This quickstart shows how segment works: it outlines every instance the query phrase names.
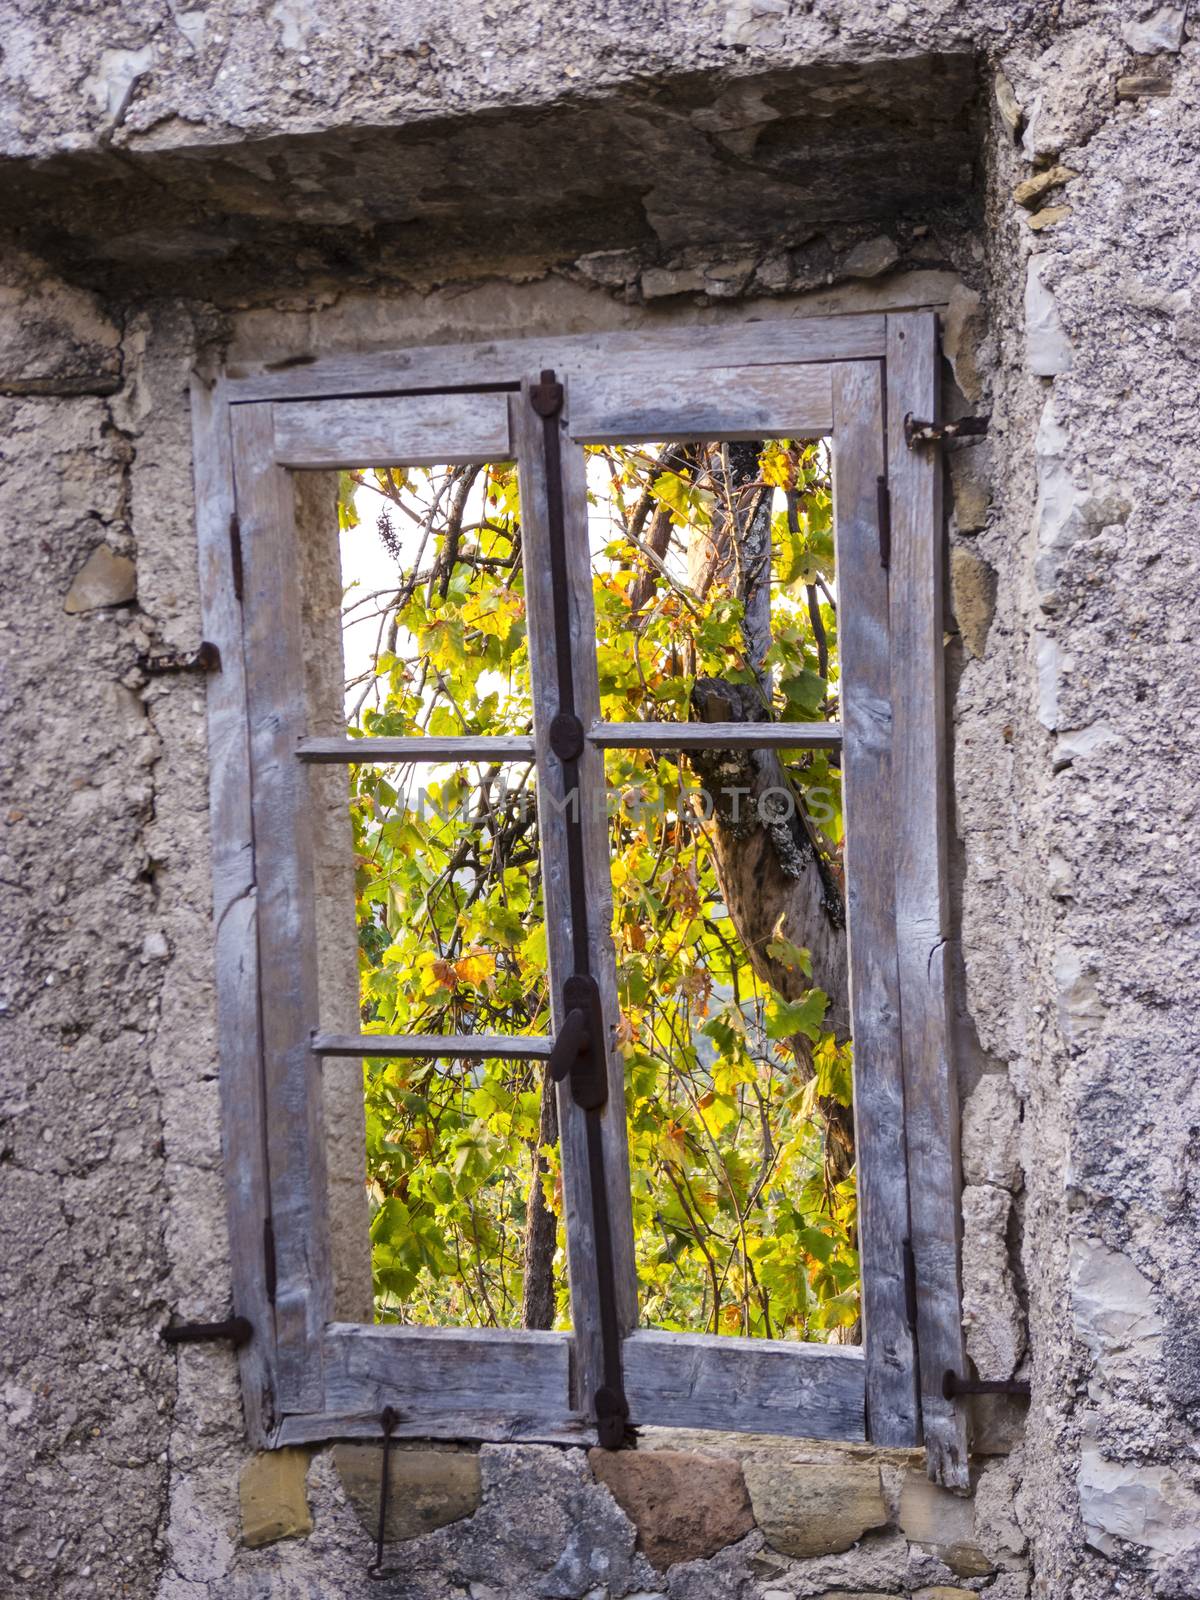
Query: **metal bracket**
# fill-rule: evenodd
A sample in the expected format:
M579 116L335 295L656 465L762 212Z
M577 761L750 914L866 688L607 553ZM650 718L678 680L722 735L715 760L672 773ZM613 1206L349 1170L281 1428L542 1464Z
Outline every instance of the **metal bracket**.
M593 1406L597 1421L597 1437L600 1448L612 1451L621 1449L628 1441L628 1436L636 1437L636 1430L629 1428L629 1407L622 1393L607 1386L601 1386L593 1396Z
M139 668L151 676L175 672L197 671L206 673L221 671L221 660L219 648L209 641L203 641L195 652L152 652L138 657Z
M207 1323L187 1323L169 1326L161 1330L161 1339L168 1344L211 1342L229 1340L236 1349L244 1345L253 1337L253 1327L249 1320L240 1316L235 1316L223 1321Z
M378 1526L376 1542L375 1560L368 1568L368 1577L375 1580L393 1575L382 1565L386 1531L386 1521L389 1491L391 1442L393 1430L400 1419L399 1413L390 1405L383 1408L380 1419L383 1438Z
M880 566L884 571L888 571L890 564L891 542L891 506L889 485L886 476L880 474L877 478L877 518Z
M563 402L564 393L562 384L556 380L554 372L548 368L541 372L541 382L531 386L529 392L530 401L536 413L543 418L553 417L561 411Z
M552 752L563 762L576 760L582 753L585 741L585 735L583 725L579 718L572 713L559 711L552 719L549 730L549 742Z
M905 442L910 451L918 445L942 442L970 436L980 436L987 433L989 419L978 417L964 417L951 422L939 424L914 418L909 412L905 417L903 426Z
M548 1062L549 1075L558 1083L569 1076L573 1100L585 1110L598 1110L606 1104L608 1098L601 1000L597 984L592 976L576 974L567 979L563 989L563 1025L556 1038Z
M1014 1380L985 1380L961 1378L950 1369L943 1374L942 1395L948 1401L967 1395L999 1394L1026 1399L1030 1399L1030 1385L1028 1381Z

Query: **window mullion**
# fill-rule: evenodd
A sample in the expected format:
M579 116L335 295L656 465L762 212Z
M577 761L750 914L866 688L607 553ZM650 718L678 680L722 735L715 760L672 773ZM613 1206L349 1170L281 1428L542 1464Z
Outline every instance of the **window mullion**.
M537 761L538 802L554 1030L561 1030L565 1021L564 985L577 971L571 883L567 775L574 771L586 892L584 935L588 973L598 988L603 1025L607 1102L599 1111L584 1111L563 1081L558 1095L573 1328L576 1346L577 1404L590 1411L598 1391L611 1386L611 1350L606 1363L602 1274L597 1271L597 1240L593 1182L603 1181L608 1215L617 1334L627 1333L636 1319L636 1292L622 1064L612 1045L618 1013L611 935L611 895L602 753L584 740L577 757L567 764L551 749L551 724L562 708L566 666L570 669L575 714L585 729L598 719L599 704L583 452L565 436L563 411L554 420L560 460L570 659L564 663L557 640L545 421L533 408L527 390L513 400L513 429L521 475L522 532Z

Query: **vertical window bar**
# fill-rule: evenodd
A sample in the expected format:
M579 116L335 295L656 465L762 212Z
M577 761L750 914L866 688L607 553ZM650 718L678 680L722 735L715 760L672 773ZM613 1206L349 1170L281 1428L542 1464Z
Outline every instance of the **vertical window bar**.
M569 909L572 934L573 971L564 986L563 1021L582 1011L586 1026L578 1056L590 1056L589 1071L571 1079L573 1094L584 1109L603 1379L591 1397L601 1447L617 1450L624 1442L629 1411L624 1392L611 1219L608 1206L601 1113L606 1096L606 1039L589 953L587 873L585 864L579 759L585 735L577 714L571 645L569 579L566 546L559 418L563 403L563 388L549 369L529 391L530 402L543 424L547 530L550 561L558 706L550 727L550 747L562 770ZM572 1061L551 1061L557 1077L572 1070Z

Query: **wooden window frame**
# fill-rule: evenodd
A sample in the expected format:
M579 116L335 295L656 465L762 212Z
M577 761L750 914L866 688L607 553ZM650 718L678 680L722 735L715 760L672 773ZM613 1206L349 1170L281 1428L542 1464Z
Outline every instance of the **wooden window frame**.
M319 1072L323 1055L379 1055L398 1042L317 1034L315 930L305 796L309 765L328 761L470 755L466 741L327 740L306 737L292 469L517 458L521 479L534 683L552 668L543 431L528 394L547 367L565 384L559 423L579 712L586 726L599 716L582 473L584 443L703 437L830 436L839 588L847 882L864 1335L860 1348L637 1329L621 1061L608 1051L609 1099L601 1118L625 1390L634 1422L927 1447L930 1476L952 1488L967 1485L967 1438L962 1402L945 1398L943 1375L965 1373L959 1286L958 1108L949 1019L940 456L905 443L904 417L937 418L939 345L935 314L910 312L406 350L225 370L192 386L204 635L221 653L208 696L218 1029L234 1302L255 1333L239 1353L248 1434L258 1446L376 1435L384 1404L398 1411L397 1435L593 1443L601 1348L582 1111L560 1090L573 1322L571 1333L362 1325L334 1322ZM775 726L594 725L580 760L580 784L602 783L604 747L669 747L728 741L784 743ZM594 809L585 845L590 872L589 947L597 951L606 1024L616 1021L604 824ZM546 887L553 989L571 966L551 872ZM534 731L540 796L557 782L542 714ZM561 849L562 809L543 804L543 850L552 861ZM527 739L474 741L490 755L529 758ZM787 746L837 744L840 731L819 725Z

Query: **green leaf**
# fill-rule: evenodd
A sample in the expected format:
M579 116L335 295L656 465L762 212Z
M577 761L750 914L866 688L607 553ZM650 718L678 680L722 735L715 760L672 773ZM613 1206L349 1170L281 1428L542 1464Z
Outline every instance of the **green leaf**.
M820 1028L828 1003L828 996L820 989L812 989L798 1002L787 1002L773 992L766 1006L766 1032L769 1039L782 1040L799 1033L816 1042L820 1036Z

